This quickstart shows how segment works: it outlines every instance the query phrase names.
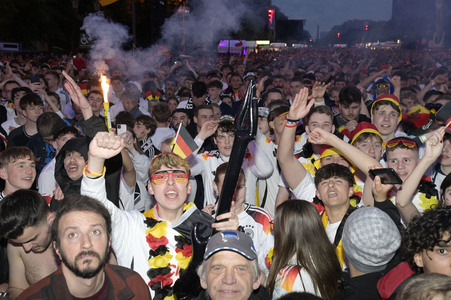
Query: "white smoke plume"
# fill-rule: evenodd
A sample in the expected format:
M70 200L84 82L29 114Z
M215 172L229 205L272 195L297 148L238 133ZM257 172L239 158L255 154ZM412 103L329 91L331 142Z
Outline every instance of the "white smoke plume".
M128 28L122 25L113 23L109 21L99 14L89 14L84 20L82 28L93 40L93 44L89 53L91 62L93 66L98 74L104 74L108 70L108 66L105 61L122 58L125 53L121 50L121 46L131 38L128 32Z
M201 0L193 2L195 6L191 14L186 14L184 18L179 14L175 14L163 24L162 31L162 43L169 44L172 48L179 47L183 37L183 31L185 34L185 42L188 49L196 48L196 45L206 46L210 50L216 41L227 38L230 33L239 30L241 21L245 17L248 19L254 18L254 12L246 1L236 0ZM192 52L187 54L193 54Z
M228 38L231 32L237 31L244 16L248 21L255 13L246 1L236 0L198 0L193 2L194 10L183 18L179 13L175 13L165 21L162 27L162 38L157 44L165 45L172 49L181 49L183 33L185 31L186 50L191 51L183 54L195 55L194 51L199 50L199 45L204 45L211 51L215 50L215 43L220 39ZM139 76L148 71L154 70L161 62L157 55L156 45L147 49L131 51L124 51L121 46L132 38L127 27L110 21L100 14L90 14L84 20L82 29L94 39L89 55L90 61L98 74L104 74L108 69L108 65L104 62L110 60L122 67L129 76Z

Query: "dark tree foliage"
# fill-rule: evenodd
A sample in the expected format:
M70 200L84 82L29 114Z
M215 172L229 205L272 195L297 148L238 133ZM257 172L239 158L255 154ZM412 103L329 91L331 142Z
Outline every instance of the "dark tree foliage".
M81 23L74 11L71 0L29 0L25 1L9 0L2 0L0 3L0 29L0 41L15 42L19 42L23 44L23 49L32 50L46 50L54 47L67 48L76 48L78 44L79 29Z

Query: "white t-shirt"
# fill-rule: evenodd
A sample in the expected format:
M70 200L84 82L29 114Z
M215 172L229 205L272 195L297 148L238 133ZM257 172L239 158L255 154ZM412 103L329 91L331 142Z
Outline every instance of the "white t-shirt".
M4 129L7 134L8 136L12 130L21 126L16 122L16 118L14 117L12 118L11 118L1 124L2 128ZM12 129L9 128L11 127Z

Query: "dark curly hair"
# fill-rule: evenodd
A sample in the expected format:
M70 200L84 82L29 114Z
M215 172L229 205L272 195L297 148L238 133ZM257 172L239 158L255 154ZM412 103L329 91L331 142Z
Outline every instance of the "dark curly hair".
M448 243L451 239L451 210L448 206L444 208L437 208L426 211L422 216L413 218L406 229L403 234L403 251L408 263L416 273L423 273L423 268L417 266L414 261L415 254L420 253L424 250L432 251L439 243L443 242ZM449 235L448 240L444 241L443 239L446 233Z
M214 137L216 137L219 131L219 130L224 133L230 133L228 132L235 133L236 129L234 125L234 124L233 120L228 119L224 119L219 122L218 127L213 136Z

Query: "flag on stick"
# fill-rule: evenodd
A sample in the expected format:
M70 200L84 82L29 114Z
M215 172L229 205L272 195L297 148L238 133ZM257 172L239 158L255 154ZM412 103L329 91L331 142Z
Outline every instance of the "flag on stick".
M178 155L184 159L193 153L193 151L197 149L198 147L194 140L183 125L180 122L179 128L174 138L171 142L171 146L172 152Z

